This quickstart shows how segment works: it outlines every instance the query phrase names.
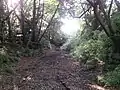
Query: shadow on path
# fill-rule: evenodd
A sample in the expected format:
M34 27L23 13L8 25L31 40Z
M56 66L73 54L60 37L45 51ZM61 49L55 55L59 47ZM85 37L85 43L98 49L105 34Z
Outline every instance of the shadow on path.
M77 62L67 54L63 51L48 51L44 56L35 58L27 57L25 57L21 58L20 62L19 62L17 67L16 70L19 75L17 78L16 83L17 88L18 86L18 90L106 90L102 88L97 88L90 86L92 85L91 81L95 76L93 71L84 71L83 67L81 66L80 66L79 62Z

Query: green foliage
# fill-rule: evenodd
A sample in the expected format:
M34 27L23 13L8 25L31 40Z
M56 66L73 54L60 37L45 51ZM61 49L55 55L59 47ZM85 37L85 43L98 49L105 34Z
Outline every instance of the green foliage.
M79 33L82 35L77 35L77 37L74 37L78 39L77 41L73 39L72 43L71 43L72 45L71 46L72 50L71 51L73 56L74 56L81 59L86 61L89 60L95 59L104 60L106 59L108 53L111 53L111 43L109 39L103 31L89 31L91 32L87 31L89 32L84 31L84 32L81 33L83 34Z
M4 47L2 48L0 48L0 68L2 68L6 65L9 64L10 60L9 61L9 56L7 55L6 48Z
M105 83L105 85L110 86L119 86L120 84L120 65L118 65L113 71L109 72L106 74L105 75L103 79L101 79L101 82Z
M85 56L84 55L86 54L86 57L89 59L91 59L95 57L100 57L100 52L104 52L103 49L102 45L103 47L103 42L99 40L94 40L92 39L88 41L83 43L79 46L75 48L75 52L74 52L77 56L81 55ZM81 56L79 56L81 57L83 57Z
M114 29L115 31L116 29L116 34L120 34L120 29L119 31L120 27L120 13L116 12L118 13L114 13L111 18L112 19L111 22L112 20L112 25Z
M49 47L49 41L45 38L44 37L41 39L40 46L42 48Z
M0 47L0 73L1 73L6 70L6 68L10 67L12 65L14 58L10 57L8 53L7 52L7 48L6 47L2 47L1 49Z
M36 49L35 51L35 49L25 48L21 47L23 48L19 51L16 52L18 52L18 56L22 56L29 57L40 55L41 52L40 49Z
M20 58L21 57L17 55L19 54L18 51L13 50L15 49L14 47L14 49L7 46L4 46L0 48L0 74L7 73L12 74L13 70L12 72L12 68L15 64Z
M58 3L56 0L46 0L45 3L45 16L47 16L49 19L51 16L54 12ZM48 16L49 16L50 17L48 17Z
M23 48L22 55L23 56L33 56L33 49L25 48Z
M4 55L0 54L0 68L2 68L6 65L9 65L10 62L9 57L8 55Z

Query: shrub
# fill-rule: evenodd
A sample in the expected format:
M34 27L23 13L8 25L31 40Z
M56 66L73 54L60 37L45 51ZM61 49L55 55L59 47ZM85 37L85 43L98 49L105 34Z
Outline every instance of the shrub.
M16 55L15 51L9 49L5 47L1 47L0 50L0 73L5 73L3 72L7 73L6 72L8 73L8 69L10 71L12 71L11 67L13 66L16 61L18 61L19 57L17 56ZM9 52L8 53L8 51L9 51Z
M118 65L114 70L107 73L105 75L103 79L101 79L101 82L105 83L105 85L110 86L120 86L120 65Z
M5 64L9 64L9 57L6 51L6 48L4 47L2 48L0 48L0 68L2 68Z
M112 48L111 42L110 40L103 31L91 31L91 33L88 34L89 38L84 34L80 36L75 37L79 39L80 40L72 40L75 41L70 44L72 44L71 46L71 50L72 48L71 52L74 57L79 58L86 61L89 60L96 59L103 60L109 60L105 58L111 57L108 55L110 55ZM106 62L108 61L104 61ZM91 34L92 33L92 36Z
M0 68L2 68L6 65L10 65L8 64L10 63L9 56L0 54Z

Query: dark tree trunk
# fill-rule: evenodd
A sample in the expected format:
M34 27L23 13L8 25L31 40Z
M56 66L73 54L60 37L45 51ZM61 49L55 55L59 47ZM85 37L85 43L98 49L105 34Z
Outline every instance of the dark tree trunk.
M23 45L26 46L27 42L26 38L26 34L24 26L26 25L24 25L25 23L25 18L23 10L23 6L24 8L23 1L25 0L20 0L20 4L21 12L21 17L20 24L23 36Z
M113 41L113 45L114 49L113 47L113 53L112 57L117 60L120 60L120 37L118 36L119 37L115 37L111 40Z
M8 25L9 36L8 36L10 43L12 40L12 32L11 27L10 16L7 21Z
M0 0L0 39L2 44L4 44L4 24L5 24L3 20L4 16L4 7L3 0Z
M36 0L34 0L33 5L33 14L32 27L32 40L34 43L36 38L35 37L35 32L36 28L35 30L36 24Z

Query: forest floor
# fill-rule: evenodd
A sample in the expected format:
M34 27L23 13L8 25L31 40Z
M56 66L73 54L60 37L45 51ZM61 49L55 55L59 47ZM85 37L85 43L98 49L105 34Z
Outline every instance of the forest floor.
M94 81L97 74L98 73L94 70L85 70L85 66L84 68L80 63L75 60L67 53L63 51L47 51L43 56L39 57L22 57L17 66L15 69L16 70L16 74L14 75L13 79L10 79L10 77L7 77L7 79L3 79L8 82L5 84L9 84L9 86L4 85L0 87L0 90L107 90L94 84L93 79ZM11 80L14 82L9 82Z

